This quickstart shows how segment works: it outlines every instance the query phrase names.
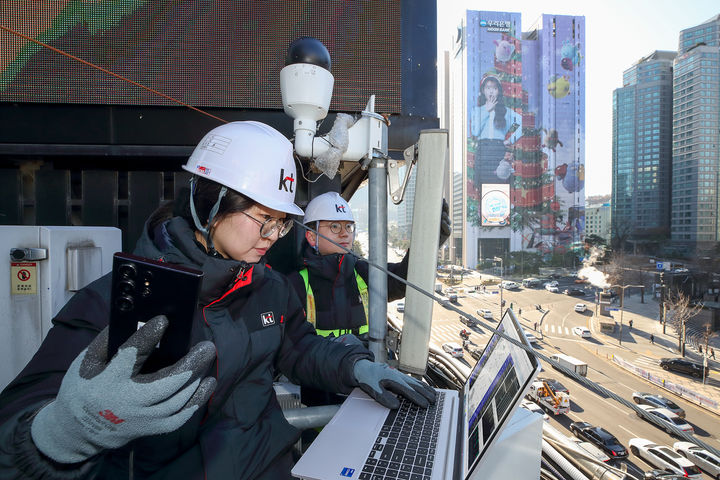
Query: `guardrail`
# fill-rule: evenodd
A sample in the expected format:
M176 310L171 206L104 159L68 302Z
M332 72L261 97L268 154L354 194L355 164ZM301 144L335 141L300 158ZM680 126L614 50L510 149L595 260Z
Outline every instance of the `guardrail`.
M689 401L712 411L717 414L720 414L720 402L683 386L667 380L655 374L626 361L617 355L612 355L612 361L626 370L647 380L652 383L681 397Z

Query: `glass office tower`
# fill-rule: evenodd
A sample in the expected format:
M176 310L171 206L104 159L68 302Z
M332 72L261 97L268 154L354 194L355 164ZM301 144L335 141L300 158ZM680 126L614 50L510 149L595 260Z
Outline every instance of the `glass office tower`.
M673 82L673 155L671 233L672 243L680 247L694 249L712 247L720 238L720 228L718 221L720 151L720 15L702 24L682 31L679 38L679 53L674 63Z
M672 151L672 64L677 52L655 51L632 66L623 73L623 87L613 91L613 134L612 167L613 177L612 200L612 234L616 244L622 247L655 247L669 237L670 218Z

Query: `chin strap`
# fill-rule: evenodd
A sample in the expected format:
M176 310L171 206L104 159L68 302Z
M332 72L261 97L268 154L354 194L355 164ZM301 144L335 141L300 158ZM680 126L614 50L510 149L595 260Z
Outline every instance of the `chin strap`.
M319 233L316 233L316 237L315 244L313 247L317 255L318 254L319 256ZM316 232L319 232L319 220L315 222L315 226Z
M196 229L202 233L205 239L208 252L212 255L216 254L210 233L213 221L219 209L222 200L227 193L227 189L224 185L218 194L218 198L210 212L207 221L207 227L204 227L200 221L195 208L194 200L194 196L197 178L195 175L190 180L190 207L193 220Z

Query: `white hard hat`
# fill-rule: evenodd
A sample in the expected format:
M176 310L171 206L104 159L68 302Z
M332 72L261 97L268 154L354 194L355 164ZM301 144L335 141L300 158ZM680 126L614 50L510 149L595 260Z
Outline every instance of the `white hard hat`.
M334 220L354 222L353 214L348 203L336 192L327 192L314 198L306 207L303 222L305 224L316 221L332 221Z
M238 121L225 124L215 128L205 135L189 158L183 169L203 178L219 183L248 197L262 206L294 215L303 215L303 210L293 203L297 187L296 169L294 161L292 144L280 132L265 124L253 121Z

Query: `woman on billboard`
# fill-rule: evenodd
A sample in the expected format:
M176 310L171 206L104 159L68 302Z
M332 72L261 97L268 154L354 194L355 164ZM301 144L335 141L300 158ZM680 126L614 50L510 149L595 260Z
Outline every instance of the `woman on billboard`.
M513 154L509 146L515 143L522 134L522 117L512 109L506 106L502 84L498 77L491 73L486 73L480 84L478 100L476 105L472 108L470 122L470 133L475 144L473 181L476 189L480 190L482 184L509 183L510 179L514 172L513 167Z
M505 106L502 85L499 79L495 75L486 74L481 82L477 106L473 109L471 121L471 134L481 139L487 139L502 140L505 147L515 142L522 135L520 115Z

